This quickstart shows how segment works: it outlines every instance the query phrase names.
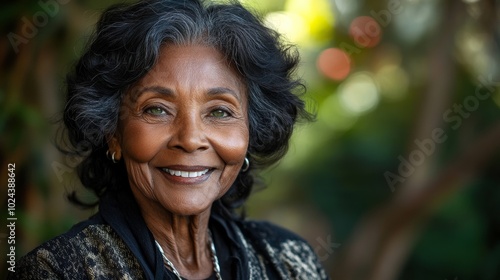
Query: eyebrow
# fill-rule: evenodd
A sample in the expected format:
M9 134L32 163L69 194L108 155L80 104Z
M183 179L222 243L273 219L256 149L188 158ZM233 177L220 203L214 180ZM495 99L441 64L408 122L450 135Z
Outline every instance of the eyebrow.
M228 94L226 93L233 95L240 103L241 101L241 97L238 93L233 90L229 88L223 87L216 87L208 90L207 94L210 95L215 95L224 94Z
M146 87L140 88L135 91L135 97L137 98L145 92L151 91L149 92L155 92L164 95L168 95L173 96L174 94L174 92L169 88L158 86L150 86Z
M172 89L160 86L150 86L146 87L140 88L136 90L134 95L137 99L143 93L148 91L158 93L163 95L167 95L171 96L175 95L174 91ZM239 94L233 90L229 88L225 87L217 87L213 88L210 88L207 92L208 95L216 95L229 94L233 96L239 101L241 102L241 98Z

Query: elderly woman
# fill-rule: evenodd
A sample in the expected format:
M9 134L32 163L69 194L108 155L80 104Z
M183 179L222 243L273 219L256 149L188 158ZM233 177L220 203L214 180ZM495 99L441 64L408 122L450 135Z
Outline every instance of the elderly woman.
M283 45L278 35L238 3L224 4L210 4L196 0L154 0L110 8L102 15L92 41L68 78L68 99L64 112L64 121L73 152L84 158L78 168L81 182L99 197L99 212L88 220L76 225L68 232L40 246L19 261L15 273L8 275L12 279L327 279L326 275L311 247L297 235L269 223L246 220L235 213L249 195L253 185L252 170L264 168L278 161L285 153L295 123L300 119L310 119L303 102L292 92L303 85L291 76L298 62L297 52L293 48Z

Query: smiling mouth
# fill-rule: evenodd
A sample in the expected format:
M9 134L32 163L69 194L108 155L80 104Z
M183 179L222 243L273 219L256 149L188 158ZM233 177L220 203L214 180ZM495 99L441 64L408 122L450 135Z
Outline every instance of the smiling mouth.
M193 178L202 176L206 174L209 170L210 169L206 169L199 171L185 171L163 168L162 170L167 173L173 176L185 178Z

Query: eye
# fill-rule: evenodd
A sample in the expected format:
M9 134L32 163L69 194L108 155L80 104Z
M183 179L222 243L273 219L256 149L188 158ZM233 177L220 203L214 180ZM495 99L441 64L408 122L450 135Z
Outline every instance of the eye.
M145 112L149 114L158 116L161 115L165 115L166 113L166 111L162 108L158 106L154 106L152 107L146 108Z
M226 110L222 109L217 109L213 111L209 114L213 117L218 118L222 118L229 117L230 115Z

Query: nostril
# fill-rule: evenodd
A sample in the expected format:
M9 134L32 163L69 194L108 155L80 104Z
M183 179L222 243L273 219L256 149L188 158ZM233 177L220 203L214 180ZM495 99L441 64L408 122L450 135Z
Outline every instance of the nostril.
M209 148L209 143L206 137L203 132L199 130L187 129L183 129L181 128L179 132L173 135L169 142L169 146L178 149L180 149L186 152L192 152L200 150L205 150Z

